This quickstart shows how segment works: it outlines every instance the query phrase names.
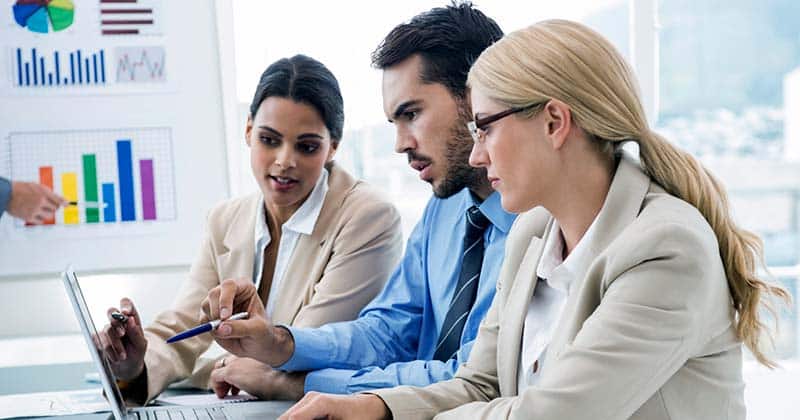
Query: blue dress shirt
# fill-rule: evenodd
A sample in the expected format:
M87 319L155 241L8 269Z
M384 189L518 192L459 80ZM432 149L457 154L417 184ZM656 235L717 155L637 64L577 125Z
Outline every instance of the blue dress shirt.
M459 365L466 361L477 334L479 325L487 312L495 293L497 279L502 262L506 237L516 216L502 210L499 193L493 193L478 206L492 224L484 234L485 250L477 296L463 330L456 358L446 361L432 360L438 337L458 281L461 264L460 258L463 238L466 228L466 210L477 203L467 188L447 199L431 198L420 220L409 237L403 259L379 295L363 309L356 320L329 324L318 328L300 328L288 327L295 341L295 354L279 368L286 371L309 371L305 381L305 390L341 394L402 385L423 386L452 378Z

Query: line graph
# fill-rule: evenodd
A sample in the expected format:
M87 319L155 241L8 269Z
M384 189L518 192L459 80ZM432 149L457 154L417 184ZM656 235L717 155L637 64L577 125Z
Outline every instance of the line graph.
M115 48L116 76L116 82L121 83L141 83L166 82L165 60L166 56L164 47L160 46L153 47L121 47Z

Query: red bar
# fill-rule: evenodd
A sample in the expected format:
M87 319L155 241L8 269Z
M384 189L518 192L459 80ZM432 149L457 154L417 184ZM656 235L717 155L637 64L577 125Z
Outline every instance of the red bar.
M53 189L53 167L51 166L39 167L39 183L47 187L52 191ZM53 217L49 219L45 220L44 224L51 225L55 224L55 220Z
M152 14L152 9L101 9L101 14Z
M135 35L139 33L138 29L133 29L129 30L102 30L102 35Z
M104 25L120 25L141 24L153 24L153 20L151 19L149 20L103 20L100 22Z

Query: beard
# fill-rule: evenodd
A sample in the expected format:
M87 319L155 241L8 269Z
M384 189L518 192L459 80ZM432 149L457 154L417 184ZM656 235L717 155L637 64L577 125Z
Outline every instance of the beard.
M474 143L466 125L470 118L468 107L460 106L458 116L454 124L450 129L444 157L446 164L444 177L439 184L433 186L433 193L438 198L447 198L457 193L466 187L474 189L489 184L485 168L476 168L469 165L469 158Z

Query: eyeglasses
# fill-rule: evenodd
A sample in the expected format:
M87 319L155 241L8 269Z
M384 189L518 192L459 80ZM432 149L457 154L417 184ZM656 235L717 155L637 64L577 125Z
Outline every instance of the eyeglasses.
M485 128L490 124L510 115L532 109L543 104L541 103L534 104L522 107L515 107L481 118L475 118L474 121L467 122L467 127L475 143L483 143L485 140Z

